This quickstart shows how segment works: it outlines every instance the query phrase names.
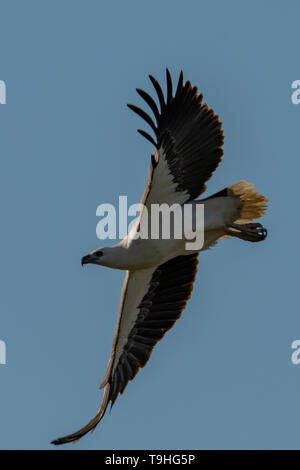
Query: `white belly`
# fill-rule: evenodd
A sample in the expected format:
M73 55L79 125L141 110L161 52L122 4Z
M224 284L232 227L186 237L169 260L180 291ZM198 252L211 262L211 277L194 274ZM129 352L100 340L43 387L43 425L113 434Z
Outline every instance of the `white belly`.
M141 269L156 266L161 264L176 256L192 254L197 251L205 250L214 244L224 233L223 229L225 224L230 222L234 219L237 209L236 201L233 198L224 197L209 199L206 201L191 201L192 205L204 204L204 239L200 249L187 249L187 243L193 241L185 238L183 226L182 229L182 237L179 239L174 238L174 225L170 229L170 238L166 239L162 238L161 231L159 234L159 239L147 238L149 239L134 238L136 232L137 226L133 228L123 242L128 247L128 259L129 263L126 269ZM197 220L194 216L191 223L192 230L198 234L203 231L203 220L197 224ZM151 229L147 235L151 237ZM194 210L190 212L195 215L196 211ZM182 220L185 219L183 214Z

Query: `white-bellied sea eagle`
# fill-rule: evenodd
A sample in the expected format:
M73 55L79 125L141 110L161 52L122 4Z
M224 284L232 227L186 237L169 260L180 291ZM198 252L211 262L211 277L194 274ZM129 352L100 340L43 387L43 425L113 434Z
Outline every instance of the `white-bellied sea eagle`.
M166 70L167 92L165 97L157 80L149 76L158 96L159 106L147 92L137 89L138 93L151 108L155 121L145 111L133 105L127 105L148 123L154 133L154 137L142 130L138 131L155 146L151 159L150 170L142 202L151 215L151 205L164 203L170 205L178 203L183 211L187 204L204 204L204 244L201 250L206 250L222 238L236 237L253 242L263 241L268 233L262 225L254 221L265 214L267 200L254 189L252 184L243 180L230 186L211 196L201 200L196 200L206 189L205 184L221 161L223 153L223 136L222 125L217 115L203 101L203 95L188 81L184 83L182 71L174 94L170 72ZM113 246L97 249L82 258L82 264L92 263L126 271L121 297L118 319L107 371L101 386L104 390L103 400L96 416L85 426L76 432L53 441L56 445L76 441L95 428L103 417L109 403L113 405L119 394L123 393L127 385L146 364L155 346L180 317L191 295L197 271L199 251L186 250L186 238L154 239L143 239L135 236L140 226L144 209L141 209L137 223L122 241Z

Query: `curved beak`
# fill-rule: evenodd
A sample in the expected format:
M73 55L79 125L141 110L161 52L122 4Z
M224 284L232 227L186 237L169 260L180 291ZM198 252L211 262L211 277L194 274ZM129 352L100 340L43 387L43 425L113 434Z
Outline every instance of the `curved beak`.
M82 267L85 264L98 264L96 263L97 257L94 255L89 254L87 255L83 257L82 256L81 262Z

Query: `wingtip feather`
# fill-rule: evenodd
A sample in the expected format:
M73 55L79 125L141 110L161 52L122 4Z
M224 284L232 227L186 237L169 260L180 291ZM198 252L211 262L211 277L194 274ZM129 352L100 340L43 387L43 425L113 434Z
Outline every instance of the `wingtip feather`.
M51 441L51 444L56 445L56 446L78 441L80 439L89 432L93 431L102 419L106 411L110 398L110 385L107 383L104 393L100 408L99 408L98 412L95 417L90 420L87 425L86 425L74 433L68 435Z

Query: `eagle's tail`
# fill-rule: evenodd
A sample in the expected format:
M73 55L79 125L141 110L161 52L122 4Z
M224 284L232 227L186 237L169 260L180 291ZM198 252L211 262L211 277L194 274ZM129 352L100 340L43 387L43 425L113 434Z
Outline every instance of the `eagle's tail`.
M243 180L232 185L227 188L227 195L233 197L238 198L241 203L238 219L233 222L240 224L245 224L250 223L255 220L261 217L266 214L267 204L268 200L264 196L260 195L258 191L254 188L254 184Z
M234 236L248 241L255 242L261 241L265 239L267 235L267 231L260 223L253 223L253 221L263 216L266 212L267 204L268 200L264 196L260 195L258 191L254 189L254 184L246 181L242 180L226 188L227 196L238 199L239 203L239 208L235 220L227 226L225 232L227 236Z

